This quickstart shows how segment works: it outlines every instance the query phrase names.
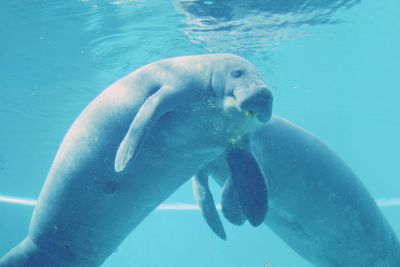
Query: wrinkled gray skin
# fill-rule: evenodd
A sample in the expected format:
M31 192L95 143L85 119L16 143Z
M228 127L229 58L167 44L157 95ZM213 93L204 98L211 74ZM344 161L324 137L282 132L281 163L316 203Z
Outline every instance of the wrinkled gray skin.
M99 266L110 256L129 233L152 211L195 173L223 152L235 140L254 130L271 117L272 97L263 80L253 66L245 60L233 55L223 54L182 57L163 60L142 67L109 87L84 109L68 131L53 162L33 215L28 236L0 261L0 267L90 267ZM246 116L249 112L257 116Z
M316 266L335 267L339 266L356 267L390 267L400 266L400 246L399 241L395 234L366 188L354 173L337 155L318 139L306 131L279 117L273 116L270 122L257 130L250 136L251 148L267 178L269 191L268 213L264 222L291 247L298 253ZM225 156L222 156L198 173L208 173L222 186L229 175Z

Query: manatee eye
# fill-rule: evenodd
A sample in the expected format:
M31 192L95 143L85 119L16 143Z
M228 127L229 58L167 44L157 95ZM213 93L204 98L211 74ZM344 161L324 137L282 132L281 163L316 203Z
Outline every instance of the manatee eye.
M231 72L232 77L237 78L241 77L244 73L244 71L242 70L235 70Z

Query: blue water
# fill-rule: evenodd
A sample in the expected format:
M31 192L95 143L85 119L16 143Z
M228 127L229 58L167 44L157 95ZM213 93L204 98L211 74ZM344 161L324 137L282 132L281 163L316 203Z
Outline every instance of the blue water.
M131 1L127 0L105 1L26 1L1 1L0 9L0 194L29 198L37 198L56 151L65 133L75 118L87 104L109 84L144 64L166 57L213 52L232 52L245 57L255 64L272 88L275 99L274 112L306 128L322 139L346 161L359 176L376 199L400 199L399 161L400 141L400 43L399 22L400 2L395 0L347 0L317 1L293 0L277 5L281 1ZM265 226L255 228L248 226L236 227L224 222L228 236L228 242L220 241L208 228L198 211L155 211L133 232L104 266L195 266L265 266L267 261L273 266L312 266L287 246ZM33 207L0 203L0 256L26 236ZM400 205L382 206L382 210L398 235L400 235ZM194 203L189 182L166 202ZM213 188L218 200L219 190L214 184Z

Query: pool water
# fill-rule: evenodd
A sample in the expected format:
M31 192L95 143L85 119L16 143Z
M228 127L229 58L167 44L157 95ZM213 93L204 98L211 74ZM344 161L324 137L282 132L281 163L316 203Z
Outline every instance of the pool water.
M395 0L312 0L289 0L283 4L273 0L255 1L228 1L164 0L66 1L1 1L0 7L0 195L36 200L61 140L71 124L84 107L108 85L141 66L159 59L183 55L226 52L238 54L250 60L264 76L274 94L274 112L311 131L330 146L357 174L377 201L396 233L400 236L400 140L400 22L398 18L400 2ZM188 266L192 267L213 266L284 266L308 267L312 265L294 252L265 226L254 228L248 225L237 227L224 222L229 241L221 241L208 227L197 210L157 210L144 220L107 261L104 267L145 266ZM26 235L33 206L0 201L0 256L5 253ZM165 202L195 204L189 181ZM213 194L219 199L220 189L212 183Z

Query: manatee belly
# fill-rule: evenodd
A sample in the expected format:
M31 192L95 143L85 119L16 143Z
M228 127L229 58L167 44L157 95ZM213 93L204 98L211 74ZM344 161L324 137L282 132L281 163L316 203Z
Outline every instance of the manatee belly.
M79 134L73 131L71 135L67 135L58 153L47 178L34 213L30 229L29 236L38 247L74 266L83 263L95 266L101 264L118 246L129 233L151 212L203 166L223 151L210 140L200 126L192 127L193 123L184 120L176 123L171 119L165 118L165 123L157 126L143 145L141 152L132 167L121 173L116 173L114 169L115 154L125 129L121 128L119 123L109 123L106 130L96 131L96 127L80 130Z

